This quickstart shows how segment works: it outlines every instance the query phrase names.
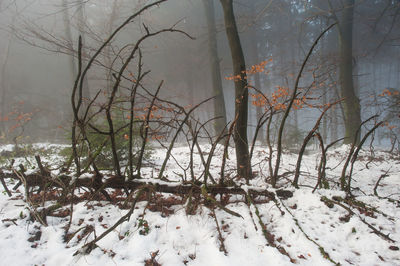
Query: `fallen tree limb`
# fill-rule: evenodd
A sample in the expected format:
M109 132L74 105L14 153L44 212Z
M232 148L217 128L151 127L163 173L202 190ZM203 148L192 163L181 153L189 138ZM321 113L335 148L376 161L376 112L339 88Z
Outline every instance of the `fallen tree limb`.
M144 179L136 179L129 181L125 181L125 178L115 176L105 180L100 186L104 189L108 188L115 189L121 189L136 190L145 185L152 186L155 192L176 194L181 195L186 195L190 193L195 194L202 194L200 185L194 184L168 183L158 183L160 182ZM69 176L64 175L57 178L57 182L48 177L43 177L40 173L26 174L26 186L30 188L37 186L42 186L45 180L47 187L61 188L64 186L68 187L73 184L78 188L80 187L93 188L95 184L93 178L79 178L73 181L73 179ZM248 192L252 197L263 196L275 201L275 193L278 198L285 199L291 198L294 194L289 190L280 189L275 191L247 189L246 190L240 187L228 187L217 185L208 185L207 190L208 194L212 195L223 194L232 194L245 196ZM0 172L0 177L9 178L14 178L16 177L15 173L8 173Z
M100 235L90 242L86 244L80 249L74 253L74 257L75 256L79 254L88 254L97 246L96 243L107 235L118 227L118 226L126 221L130 221L129 220L135 209L136 204L140 196L142 195L146 188L141 188L143 189L139 190L135 197L134 201L131 207L127 213L118 219L118 221L112 226Z
M377 190L382 179L389 176L388 174L391 168L391 166L385 173L380 176L375 185L373 191L375 196L379 196Z
M288 213L292 216L293 220L298 228L304 235L306 238L317 246L323 258L326 259L335 265L342 265L338 262L337 262L330 257L329 253L325 251L324 247L322 246L309 236L300 225L299 221L298 220L289 209L283 202L281 202L283 207L285 208Z
M261 228L263 234L266 240L270 246L275 248L283 255L288 257L291 263L295 264L297 261L291 257L284 247L280 245L275 243L275 236L267 230L267 226L265 224L262 220L259 210L257 206L254 202L252 198L248 193L247 196L246 194L249 204L248 206L252 205L255 209L255 213L258 218L259 224ZM249 208L250 209L250 213L251 213L251 209Z
M3 176L2 170L0 168L0 180L3 186L3 187L10 198L11 196L12 198L12 195L5 182Z
M358 217L362 223L363 223L369 227L372 231L372 232L388 242L395 243L396 241L389 237L389 234L386 235L376 228L371 224L366 221L362 216L357 214L347 206L340 202L336 200L331 200L326 197L322 197L321 200L322 201L326 203L336 204L337 205L348 211L351 215L354 215Z

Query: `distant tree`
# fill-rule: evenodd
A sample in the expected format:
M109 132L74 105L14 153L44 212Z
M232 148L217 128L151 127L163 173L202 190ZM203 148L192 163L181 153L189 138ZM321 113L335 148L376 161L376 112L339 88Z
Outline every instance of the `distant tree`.
M262 61L260 55L260 53L258 45L260 41L258 32L260 29L262 24L257 21L259 17L259 12L256 5L256 1L251 1L250 8L250 19L245 28L248 32L248 37L249 57L252 65L258 64ZM261 90L262 89L260 73L258 72L253 75L254 85L256 89ZM261 106L256 106L256 114L257 122L261 118L263 111ZM260 130L257 137L261 141L265 142L264 135L264 131ZM266 88L269 89L271 88Z
M1 53L3 58L2 59L0 69L0 120L3 114L3 116L4 116L6 112L6 107L8 103L7 94L7 89L8 85L6 81L7 79L7 65L9 60L10 52L10 47L12 44L12 33L8 34L6 44L5 50ZM5 135L6 127L4 123L0 123L0 138L4 133ZM11 25L14 25L15 17L14 15L12 18ZM2 3L3 2L0 2L0 8Z
M204 5L205 9L205 13L207 22L208 36L208 47L210 62L210 69L212 80L213 94L215 95L214 104L214 115L217 117L221 117L214 124L215 133L218 134L223 131L226 124L226 115L224 95L223 91L221 75L219 60L217 39L215 19L214 4L214 0L203 0Z
M353 142L357 131L361 123L360 105L359 100L356 94L353 79L353 26L354 0L345 0L341 19L339 19L339 37L340 57L339 68L340 70L339 75L341 91L341 96L345 98L344 104L345 134L344 143L348 144ZM359 136L357 136L357 143L359 140Z

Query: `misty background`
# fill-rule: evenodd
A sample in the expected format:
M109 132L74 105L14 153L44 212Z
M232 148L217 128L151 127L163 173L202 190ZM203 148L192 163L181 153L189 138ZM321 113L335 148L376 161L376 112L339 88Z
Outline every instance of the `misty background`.
M138 0L37 0L23 1L0 0L0 142L11 143L16 136L27 142L43 141L58 142L68 142L72 114L70 97L77 69L77 49L79 35L83 40L83 56L88 59L119 24L150 1ZM155 91L160 81L164 80L160 94L165 98L185 106L190 106L216 94L213 87L209 43L209 16L206 12L205 0L171 0L147 12L120 33L112 43L101 55L101 59L89 73L85 91L87 99L91 99L99 90L106 92L110 90L113 66L122 65L122 58L128 49L123 49L140 37L146 29L143 25L152 30L173 27L182 30L195 39L176 33L166 33L145 42L142 49L145 70L151 70L145 81L146 85ZM235 13L246 62L247 69L266 61L264 71L249 75L249 84L269 96L279 88L292 89L297 74L309 48L320 33L335 21L335 17L341 18L344 6L341 0L238 0L234 2ZM377 113L389 123L377 131L375 138L378 144L388 146L398 134L399 116L400 62L400 2L387 0L356 0L354 7L353 30L353 79L356 92L361 104L362 121ZM339 84L339 39L337 29L333 28L324 37L316 48L300 83L301 88L310 89L313 103L325 104L341 98ZM224 97L227 123L234 119L234 83L229 78L233 73L230 52L225 32L222 9L219 1L213 1L218 58ZM287 146L298 145L321 111L316 109L302 108L292 113L285 133ZM321 134L327 142L340 138L343 134L343 109L338 106L331 109L323 120ZM200 120L205 121L215 116L214 103L210 102L195 111ZM250 103L249 116L249 133L251 138L257 121L257 107Z

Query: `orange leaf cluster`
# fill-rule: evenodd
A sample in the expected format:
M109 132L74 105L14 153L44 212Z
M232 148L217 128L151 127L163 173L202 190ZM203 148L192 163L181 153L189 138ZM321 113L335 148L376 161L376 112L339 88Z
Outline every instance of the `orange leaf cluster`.
M285 87L278 86L276 91L272 93L272 95L270 99L270 103L275 110L277 110L286 109L286 105L278 101L282 98L286 98L289 94L289 89ZM260 94L251 94L251 96L254 100L252 102L253 105L259 107L268 105L267 104L267 99Z
M258 64L251 66L249 70L245 70L240 73L242 74L231 76L225 77L226 80L232 80L236 82L243 79L247 79L247 75L252 75L257 73L261 73L265 71L265 69L266 65L270 62L272 62L272 58L269 59L264 61L263 61Z
M274 105L273 104L274 109L278 111L279 110L285 110L286 109L286 105L282 103L278 103Z
M398 96L400 93L399 91L391 91L388 89L384 89L382 93L377 96L379 96L383 97L384 96Z
M293 109L298 110L303 108L305 103L306 103L306 97L304 96L300 99L295 99L293 103Z
M252 105L259 107L265 106L267 103L266 99L262 96L264 95L258 94L251 94L251 96L254 100L252 101Z
M152 138L152 140L160 140L165 138L165 136L161 135L153 135Z
M135 116L135 119L141 120L145 121L146 119L146 115L144 114L139 115Z
M392 130L396 128L398 127L394 125L390 125L389 122L385 122L380 126L385 127L386 127L390 130Z
M235 82L242 80L242 79L241 75L234 75L236 76L225 77L226 80L233 80ZM246 75L245 77L244 75L244 79L247 79Z
M267 64L272 61L272 58L269 59L264 61L263 61L259 64L258 64L251 66L250 70L243 71L242 73L246 73L248 75L264 72Z
M274 107L279 105L278 109L274 108L277 110L281 109L284 105L280 104L280 105L278 104L278 100L281 98L283 98L289 95L289 89L286 87L278 86L276 91L272 93L272 96L271 103Z
M18 106L25 104L24 103L24 101L18 101L13 107L12 111L3 116L0 115L0 122L14 122L14 124L9 126L8 128L8 132L10 133L14 131L17 128L22 126L31 120L34 113L32 112L28 112L26 113L20 110L22 108Z

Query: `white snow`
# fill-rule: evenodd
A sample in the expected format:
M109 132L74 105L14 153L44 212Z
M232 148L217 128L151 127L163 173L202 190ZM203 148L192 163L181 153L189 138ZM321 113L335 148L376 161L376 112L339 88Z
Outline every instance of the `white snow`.
M288 256L282 255L276 247L269 246L263 234L254 206L245 204L242 196L233 196L226 207L240 214L243 218L235 217L218 208L215 212L227 252L220 251L220 241L212 211L204 206L199 205L195 215L186 215L184 203L168 207L174 213L166 215L146 209L146 201L139 202L130 219L97 243L98 247L88 255L72 256L80 248L113 225L120 217L128 212L106 201L81 202L74 206L70 233L76 233L67 244L64 240L64 229L70 217L61 218L49 216L47 228L29 220L28 204L24 200L24 190L22 186L9 198L6 193L0 193L0 265L144 265L154 252L158 252L155 259L162 265L292 265ZM350 207L354 213L346 223L343 219L349 212L336 204L330 209L320 198L345 197L345 193L339 190L339 178L349 147L344 146L330 151L327 158L327 177L330 181L331 188L312 191L317 181L317 171L320 155L317 151L303 157L299 189L295 190L290 185L294 174L283 175L278 185L294 192L293 197L283 200L256 203L261 218L268 232L273 234L276 245L284 248L297 265L333 265L330 261L322 255L317 244L321 246L331 259L343 265L400 265L400 251L388 247L400 247L400 189L400 158L376 150L371 162L369 150L360 151L359 159L355 164L352 185L360 189L354 191L356 199L378 210L370 217L355 207ZM267 189L274 191L266 181L268 177L268 148L259 146L255 149L253 157L253 169L258 174L247 186L243 180L234 180L247 191ZM191 180L190 171L186 170L189 164L189 147L178 147L173 150L172 157L168 162L164 176L173 181ZM143 168L142 175L150 181L161 184L166 182L151 179L156 176L165 156L165 150L155 149L152 160L155 165ZM209 172L215 179L219 179L223 147L218 147ZM280 174L286 171L294 171L297 158L296 154L284 154ZM234 150L230 149L225 174L234 178L235 159ZM36 171L34 158L16 158L15 167L22 163L28 166L28 172ZM61 157L56 155L42 156L42 161L53 168L60 164ZM200 178L202 166L197 150L194 159L195 178ZM391 243L374 233L361 219L367 222L395 241ZM378 191L380 199L372 194L377 179L387 171L388 176L382 179ZM206 160L211 145L201 145ZM139 232L144 229L140 220L148 224L148 233L143 235ZM27 241L39 231L41 232L40 240ZM17 180L6 179L7 185L10 190ZM93 226L94 231L86 235L82 234L88 226ZM47 149L50 144L39 144L34 147ZM8 146L1 146L0 151L12 149ZM392 202L382 197L388 197L398 201ZM55 150L60 148L55 145L51 145ZM172 195L164 194L165 199ZM0 192L5 191L1 185ZM85 192L76 190L77 194Z

